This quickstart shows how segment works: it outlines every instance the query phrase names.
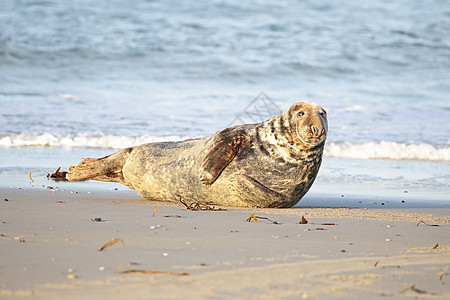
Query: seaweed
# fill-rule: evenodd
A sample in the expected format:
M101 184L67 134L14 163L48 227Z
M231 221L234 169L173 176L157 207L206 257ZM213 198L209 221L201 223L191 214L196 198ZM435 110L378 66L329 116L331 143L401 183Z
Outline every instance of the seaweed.
M417 224L416 226L420 226L418 225L422 223L428 226L439 227L439 225L433 224L428 224L422 220L420 220Z
M246 222L251 222L251 220L255 220L253 221L258 222L258 219L263 219L268 221L272 223L273 224L279 224L278 222L271 220L270 219L266 217L262 217L256 216L252 213L251 215L250 213L250 217L246 219Z
M102 246L99 250L100 251L102 251L107 248L119 242L120 242L124 245L122 246L126 246L123 240L118 238L115 238L111 240Z
M121 263L116 269L116 273L125 274L135 273L136 274L162 274L178 276L186 276L190 274L186 272L181 273L177 272L164 271L156 270L150 270L134 269L130 269L121 271L122 265Z
M66 171L60 172L61 167L57 167L59 168L56 168L54 173L49 173L47 174L47 178L52 179L56 181L67 181L66 176L67 172ZM30 179L31 177L31 171L30 173Z
M214 211L220 211L224 209L220 208L216 208L213 206L209 206L213 203L211 202L199 201L189 204L184 201L180 195L178 195L179 199L180 202L184 205L185 205L187 210L196 211L200 211L198 210L205 211L209 210Z
M300 224L308 224L308 221L307 220L303 215L299 223Z

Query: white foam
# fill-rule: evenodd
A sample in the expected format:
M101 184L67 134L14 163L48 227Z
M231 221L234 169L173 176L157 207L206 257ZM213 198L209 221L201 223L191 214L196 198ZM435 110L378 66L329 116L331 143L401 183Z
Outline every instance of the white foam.
M428 144L408 144L392 142L369 142L365 143L327 143L325 149L324 156L329 157L367 159L417 160L444 161L450 161L450 145L438 147ZM0 147L21 147L36 146L59 147L76 147L109 148L118 149L153 142L178 141L193 137L183 136L138 136L134 137L99 134L82 134L61 136L56 134L48 133L38 135L22 134L11 135L0 138Z
M392 142L380 142L378 143L372 142L358 144L352 143L330 143L326 145L324 155L328 157L353 158L360 159L382 159L405 160L420 160L443 161L450 161L450 146L448 145L438 148L437 148L432 145L423 143L421 144L408 144Z
M162 137L154 136L141 136L135 137L119 136L99 134L82 134L62 136L50 133L46 133L39 135L30 135L21 133L0 138L0 147L16 147L39 146L64 147L81 147L104 148L114 148L119 149L132 146L153 142L178 141L189 137L171 136L166 136Z

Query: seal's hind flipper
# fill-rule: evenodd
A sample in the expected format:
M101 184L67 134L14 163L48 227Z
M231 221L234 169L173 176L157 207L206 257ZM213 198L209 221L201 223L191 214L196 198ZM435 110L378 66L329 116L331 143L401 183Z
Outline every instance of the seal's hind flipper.
M200 170L200 179L205 185L210 185L215 181L226 166L233 160L236 155L243 147L246 137L244 130L235 127L231 128L225 129L216 134L212 147L206 155L203 160L202 166Z
M236 174L231 178L233 185L235 195L245 202L249 204L249 206L254 207L273 208L290 206L289 205L292 201L287 197L266 187L254 179L248 176L241 174Z
M76 166L70 166L66 175L67 180L71 181L88 180L92 179L95 180L108 181L121 182L115 179L124 178L114 173L121 173L123 167L125 163L128 159L131 152L133 148L127 148L122 150L108 156L101 158L87 158L82 161ZM109 178L112 180L105 180Z

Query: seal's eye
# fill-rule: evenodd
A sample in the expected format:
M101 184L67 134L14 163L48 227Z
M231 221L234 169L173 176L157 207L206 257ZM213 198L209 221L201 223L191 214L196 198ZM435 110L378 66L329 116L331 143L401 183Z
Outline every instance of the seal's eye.
M298 116L301 117L305 115L306 114L302 111L300 111L299 113L298 111Z
M319 114L323 117L325 117L325 112L320 112Z

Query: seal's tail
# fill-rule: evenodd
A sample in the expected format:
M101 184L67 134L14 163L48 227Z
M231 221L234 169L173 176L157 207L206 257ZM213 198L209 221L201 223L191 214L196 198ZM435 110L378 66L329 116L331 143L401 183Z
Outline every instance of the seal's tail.
M128 159L133 148L127 148L102 158L87 158L81 161L78 165L69 167L65 178L70 181L91 180L118 182L123 182L122 168Z

